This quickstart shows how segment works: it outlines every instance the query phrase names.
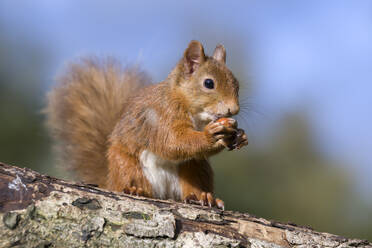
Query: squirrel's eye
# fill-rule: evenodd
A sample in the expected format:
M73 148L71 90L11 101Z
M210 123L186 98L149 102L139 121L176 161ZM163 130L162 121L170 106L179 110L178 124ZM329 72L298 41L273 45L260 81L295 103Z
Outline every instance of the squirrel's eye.
M209 89L213 89L214 87L214 81L211 79L205 79L204 84L205 87Z

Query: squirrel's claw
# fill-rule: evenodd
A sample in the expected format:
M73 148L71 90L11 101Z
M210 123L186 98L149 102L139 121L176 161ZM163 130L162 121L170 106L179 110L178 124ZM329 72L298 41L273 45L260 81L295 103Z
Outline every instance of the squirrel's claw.
M194 203L198 200L195 194L193 193L191 193L185 197L184 202L185 203Z
M225 209L224 203L221 199L217 198L216 197L215 201L217 208L218 208L224 211Z
M207 204L207 197L206 192L202 192L200 196L200 197L199 201L201 206L206 206ZM209 203L208 204L209 206Z

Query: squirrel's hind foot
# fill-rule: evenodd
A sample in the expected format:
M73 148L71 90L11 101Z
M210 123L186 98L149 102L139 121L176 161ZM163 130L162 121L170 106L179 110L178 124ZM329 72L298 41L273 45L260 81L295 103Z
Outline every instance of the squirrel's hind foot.
M199 198L193 193L191 193L187 196L185 197L184 202L187 203L199 205L203 206L216 207L222 210L224 210L224 203L221 199L213 197L212 193L208 192L202 192L199 197Z
M124 193L131 195L141 196L145 196L144 194L144 190L140 187L137 188L136 186L131 186L133 187L125 187L123 190Z

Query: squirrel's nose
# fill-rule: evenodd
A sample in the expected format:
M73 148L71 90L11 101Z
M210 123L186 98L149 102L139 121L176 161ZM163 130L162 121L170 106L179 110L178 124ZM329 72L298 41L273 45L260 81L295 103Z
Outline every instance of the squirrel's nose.
M232 116L238 114L238 113L240 109L239 105L236 104L231 106L228 108L228 116Z

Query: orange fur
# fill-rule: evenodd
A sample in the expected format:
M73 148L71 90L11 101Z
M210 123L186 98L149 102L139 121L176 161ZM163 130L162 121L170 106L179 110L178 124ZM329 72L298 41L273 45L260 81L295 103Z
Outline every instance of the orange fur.
M179 173L180 177L180 182L182 189L182 199L185 199L189 195L193 193L199 198L202 192L209 192L214 193L213 180L213 172L207 160L195 160L195 159L186 162L180 165L180 169Z
M122 145L118 144L116 145L111 145L108 152L109 170L107 178L106 187L111 190L116 191L123 191L123 189L128 189L133 186L141 187L144 190L143 195L148 197L152 197L152 191L151 186L147 180L142 173L142 169L137 156L131 155Z
M94 57L81 59L78 63L71 63L64 74L58 78L58 83L54 89L48 94L48 105L45 111L48 117L47 122L52 134L58 142L56 147L59 154L60 161L59 164L64 167L68 166L69 170L76 172L78 177L88 183L98 184L101 187L106 187L106 178L108 173L107 162L105 155L107 151L107 140L114 127L119 120L128 97L146 84L149 80L147 76L135 67L124 68L115 60L111 58L103 60Z
M225 49L221 46L217 47L213 57L205 57L202 45L198 42L192 41L178 64L164 81L154 85L144 86L148 80L144 74L134 69L122 70L117 63L102 63L95 60L84 60L82 64L73 64L65 76L60 79L61 84L49 94L49 104L47 109L49 124L58 140L62 142L62 149L68 164L71 164L84 181L97 183L102 187L118 192L133 187L140 188L145 196L157 197L153 190L157 187L167 187L167 185L153 185L144 172L144 166L154 166L142 164L141 155L146 151L154 154L150 161L157 166L146 168L150 170L165 170L165 181L174 176L171 171L166 171L170 163L177 167L178 184L181 190L181 199L185 199L190 194L210 199L210 195L204 192L213 192L213 172L206 158L224 149L234 129L220 126L212 122L223 116L228 117L239 112L238 95L239 84L225 64ZM205 89L202 82L207 78L213 79L216 85L214 90Z

